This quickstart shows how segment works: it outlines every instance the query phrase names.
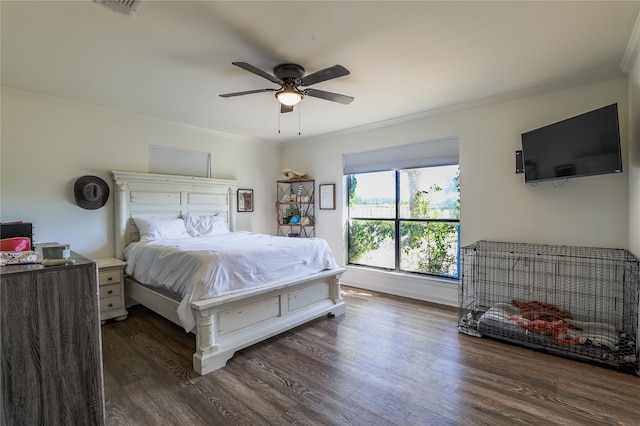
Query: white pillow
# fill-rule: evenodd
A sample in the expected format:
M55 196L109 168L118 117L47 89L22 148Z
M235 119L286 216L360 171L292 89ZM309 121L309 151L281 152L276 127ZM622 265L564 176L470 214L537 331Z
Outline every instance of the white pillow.
M191 238L185 227L185 221L179 218L173 219L136 218L133 219L139 231L140 237L140 241L151 241L161 239Z
M200 237L220 235L229 232L228 226L226 222L226 217L223 213L215 216L203 216L189 215L184 216L186 231L194 237Z

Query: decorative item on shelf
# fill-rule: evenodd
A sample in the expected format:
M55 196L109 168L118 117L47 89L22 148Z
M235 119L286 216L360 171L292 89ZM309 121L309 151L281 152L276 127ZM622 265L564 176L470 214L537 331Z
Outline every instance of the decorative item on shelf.
M298 209L293 208L290 208L286 209L285 214L283 218L283 223L286 224L291 224L291 220L295 215L299 215L299 213Z
M237 194L237 212L253 212L253 189L238 189Z
M302 195L301 195L303 187L301 183L298 185L298 189L296 198L296 202L301 202Z
M286 203L294 201L294 197L293 194L285 194L281 197L280 202L282 203Z
M299 224L301 219L299 215L296 215L292 216L289 222L289 224L294 225Z
M293 170L289 168L286 168L282 170L283 174L289 179L299 179L306 175L306 173L302 172L303 173L299 172Z

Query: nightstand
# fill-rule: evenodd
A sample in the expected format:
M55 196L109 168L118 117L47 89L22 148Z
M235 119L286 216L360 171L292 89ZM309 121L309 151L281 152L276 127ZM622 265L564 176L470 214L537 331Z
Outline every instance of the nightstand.
M126 266L126 262L115 258L105 258L96 260L98 268L99 284L100 318L103 325L107 319L114 319L118 321L126 320L128 313L125 308L124 299L124 270Z

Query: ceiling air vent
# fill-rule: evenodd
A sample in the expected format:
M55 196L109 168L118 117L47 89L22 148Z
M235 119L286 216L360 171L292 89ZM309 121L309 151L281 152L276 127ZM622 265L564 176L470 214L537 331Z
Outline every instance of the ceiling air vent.
M120 13L132 17L136 14L142 4L144 0L94 0L99 4L104 6L110 9L115 12Z

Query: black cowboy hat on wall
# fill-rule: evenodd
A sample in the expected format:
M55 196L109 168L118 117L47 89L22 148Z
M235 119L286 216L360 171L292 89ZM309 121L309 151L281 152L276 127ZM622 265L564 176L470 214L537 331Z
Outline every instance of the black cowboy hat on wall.
M102 179L96 176L85 175L79 178L75 181L74 188L74 194L77 205L84 209L93 210L103 207L106 203L109 197L109 188L107 183Z

